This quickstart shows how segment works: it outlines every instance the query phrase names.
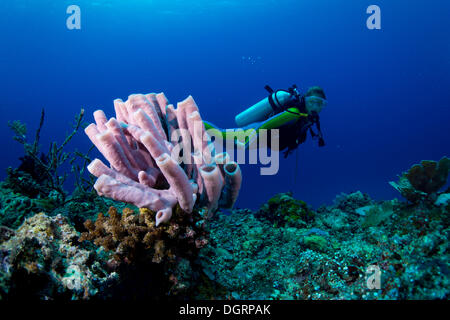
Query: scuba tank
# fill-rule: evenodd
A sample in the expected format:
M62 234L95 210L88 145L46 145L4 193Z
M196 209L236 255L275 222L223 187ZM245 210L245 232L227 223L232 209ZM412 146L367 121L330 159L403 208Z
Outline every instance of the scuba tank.
M269 96L260 101L249 108L238 114L235 118L236 125L240 127L243 127L251 123L262 121L266 120L270 115L279 113L285 110L289 104L293 102L298 100L300 95L297 90L297 86L295 85L287 90L277 90L275 91L266 84L265 89L269 92Z

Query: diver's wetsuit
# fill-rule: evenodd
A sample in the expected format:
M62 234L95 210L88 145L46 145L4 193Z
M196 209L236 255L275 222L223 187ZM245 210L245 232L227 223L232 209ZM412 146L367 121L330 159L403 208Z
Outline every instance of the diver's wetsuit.
M322 137L321 132L315 133L311 128L318 119L317 115L312 116L304 117L299 118L296 122L287 124L278 128L279 130L279 151L287 150L284 153L284 157L286 157L301 144L306 141L307 137L308 130L310 131L312 138L319 137L319 147L324 145ZM270 139L268 139L269 149L270 147Z
M292 124L288 124L279 128L280 139L279 140L279 150L282 151L288 149L286 152L290 152L290 151L295 149L306 140L307 136L307 130L304 129L306 125L310 122L305 118L300 118L296 122ZM269 146L270 148L270 139L268 139Z
M232 133L238 130L245 131L248 135L242 143L247 149L259 135L259 129L279 129L279 143L278 152L287 149L284 153L284 157L286 157L302 143L306 141L308 129L313 137L319 136L319 146L323 146L323 139L322 139L318 123L318 114L308 115L305 111L304 103L296 108L287 108L287 110L277 114L261 122L256 122L241 128L229 129ZM228 130L221 129L206 121L204 121L206 130L211 130L215 131L215 135L222 136L223 140L234 139L234 137ZM315 123L318 125L319 133L317 134L312 131L311 126ZM267 146L272 149L270 145L271 141L270 137L267 137Z

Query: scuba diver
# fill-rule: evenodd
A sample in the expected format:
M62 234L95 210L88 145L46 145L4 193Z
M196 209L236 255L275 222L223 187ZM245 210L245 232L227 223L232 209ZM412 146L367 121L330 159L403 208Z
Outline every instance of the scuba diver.
M279 151L286 149L284 153L285 158L295 150L301 144L306 141L308 130L313 139L318 139L319 148L325 145L320 126L319 115L321 111L327 104L326 97L324 91L321 87L316 86L309 88L304 95L300 94L296 85L294 85L287 90L274 90L266 84L265 89L269 92L269 96L239 114L235 118L236 124L242 128L228 129L221 129L209 122L204 121L206 130L210 130L214 134L220 136L225 140L233 138L236 144L236 135L232 132L239 129L245 133L245 141L241 142L246 148L257 138L261 129L279 129ZM313 125L316 125L317 133L312 129ZM268 148L271 148L269 141Z

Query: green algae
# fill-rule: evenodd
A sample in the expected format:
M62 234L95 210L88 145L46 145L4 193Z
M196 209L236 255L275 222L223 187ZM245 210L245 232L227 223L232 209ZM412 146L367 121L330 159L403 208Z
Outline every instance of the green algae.
M325 251L327 247L328 243L328 242L324 237L315 235L310 235L312 236L307 236L304 238L304 242L305 246L313 250L321 252Z
M303 224L308 221L311 221L314 217L314 212L304 201L293 198L291 193L281 193L274 196L267 201L267 203L262 206L259 212L261 216L265 216L268 220L273 222L274 226L285 225L298 226Z

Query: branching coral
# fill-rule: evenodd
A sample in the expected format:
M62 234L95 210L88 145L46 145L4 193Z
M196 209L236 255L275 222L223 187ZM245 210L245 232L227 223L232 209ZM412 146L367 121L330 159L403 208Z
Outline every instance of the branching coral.
M419 164L413 165L407 172L403 173L398 182L390 182L390 185L400 192L406 199L414 203L416 203L429 198L437 194L440 189L445 186L448 176L450 168L450 159L444 156L439 162L428 160L424 160Z
M101 246L106 250L114 252L113 261L119 263L124 262L129 263L133 263L139 260L145 259L155 263L160 263L164 261L174 262L176 258L191 256L207 243L207 234L200 220L201 216L196 216L197 220L193 220L191 216L183 214L181 209L177 205L173 219L168 223L157 228L154 219L154 213L148 209L142 207L137 215L130 209L126 207L120 215L115 207L110 208L107 216L100 213L95 222L88 220L84 223L88 232L81 234L80 241L88 240L93 241L96 245Z
M173 209L178 202L181 209L188 213L192 212L195 203L206 206L211 214L221 205L225 207L232 207L238 195L241 183L241 173L238 164L230 160L226 153L216 155L212 144L203 124L198 108L193 98L189 97L178 104L176 109L169 103L164 94L131 95L126 102L114 100L116 118L107 119L103 111L99 110L94 113L96 124L91 124L84 130L97 148L110 163L110 168L97 158L88 166L88 170L98 178L94 186L98 194L135 205L140 208L147 208L156 212L156 226L170 220Z
M9 127L15 132L13 139L20 143L24 146L25 156L20 158L22 162L18 169L9 169L7 181L12 189L20 193L34 197L38 195L47 196L52 192L56 192L61 201L65 201L66 195L63 186L67 178L67 173L61 174L59 170L63 164L69 161L73 167L75 162L80 156L87 157L78 152L66 152L65 148L82 126L82 122L84 115L83 109L76 115L73 129L66 137L62 143L58 145L55 141L51 143L47 154L41 153L39 144L41 130L43 126L45 114L43 108L41 115L38 129L36 130L34 142L30 143L27 140L27 130L26 125L17 120L8 123ZM23 175L23 173L27 174L32 177L34 184L22 185L18 179Z
M8 123L9 127L14 131L13 139L23 145L25 155L20 158L21 162L18 168L7 168L7 178L0 183L0 224L16 228L23 222L24 218L43 211L49 214L56 214L55 211L75 213L71 210L66 210L62 207L66 205L80 206L87 201L92 204L103 201L92 188L95 181L89 174L90 181L83 177L86 166L91 160L88 155L77 151L71 151L66 148L79 129L83 126L84 110L76 115L71 131L61 143L51 142L47 153L41 152L41 133L44 123L45 113L42 109L39 125L34 135L34 141L30 141L26 125L20 121L16 120ZM64 188L69 176L67 165L71 167L72 176L75 183L75 192L69 196ZM84 214L87 208L82 208ZM69 218L73 221L74 215ZM95 213L100 211L96 208Z

